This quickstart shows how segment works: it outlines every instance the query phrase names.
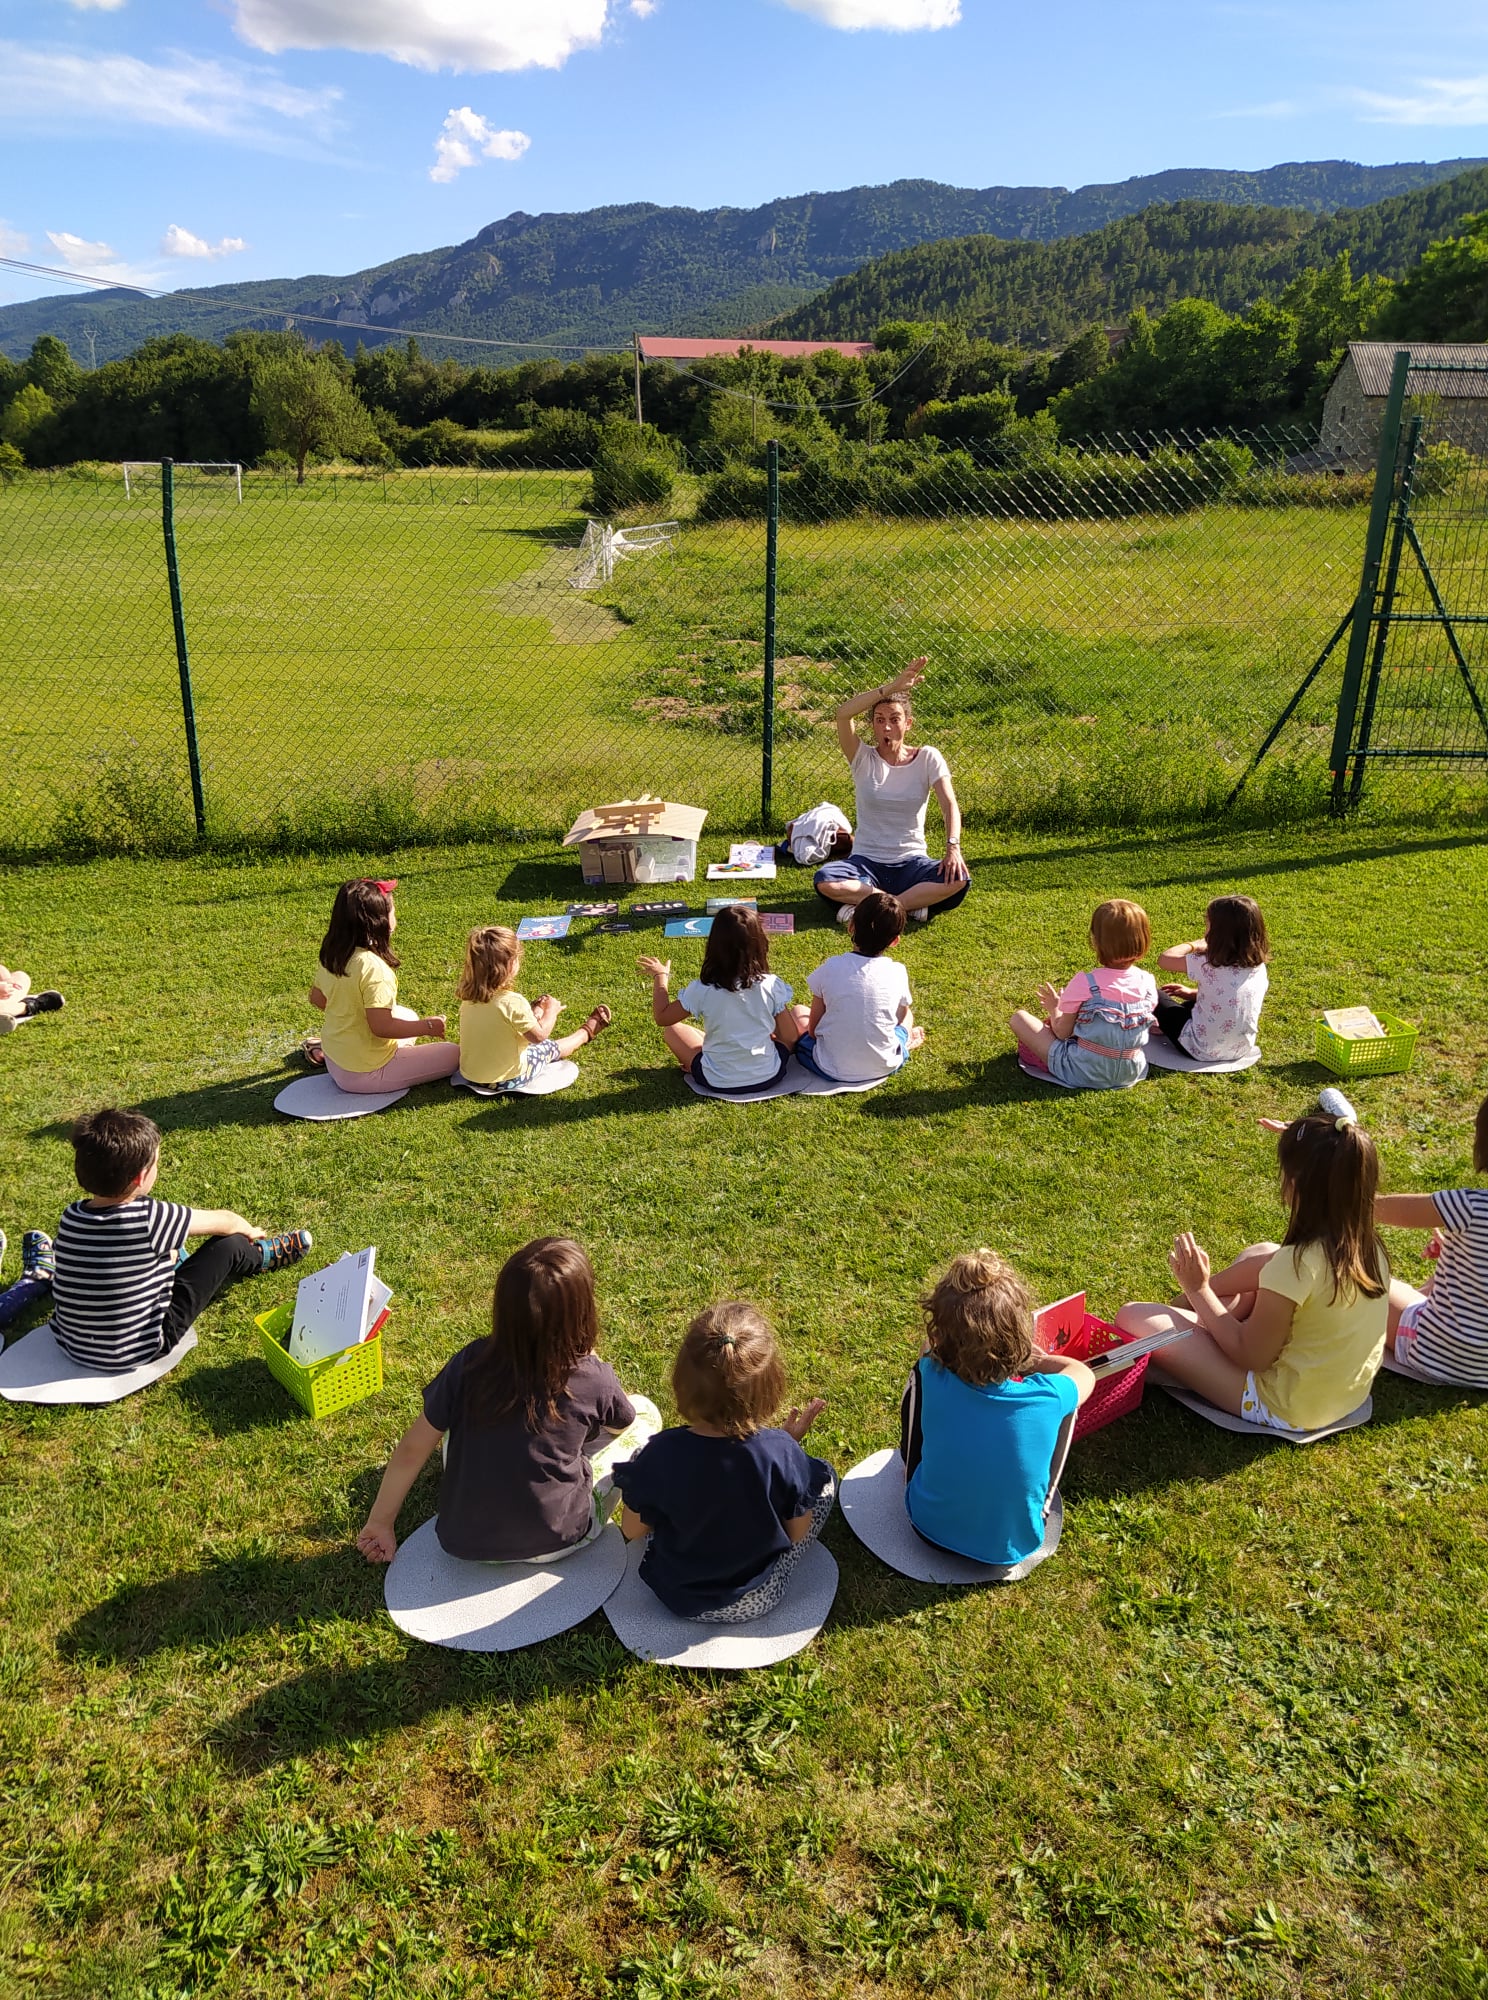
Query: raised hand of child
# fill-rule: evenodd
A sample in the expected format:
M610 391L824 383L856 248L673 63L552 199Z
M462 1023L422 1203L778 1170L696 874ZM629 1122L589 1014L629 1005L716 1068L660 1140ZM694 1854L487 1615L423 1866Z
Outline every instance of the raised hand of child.
M1047 1017L1052 1018L1058 1012L1060 995L1058 990L1051 982L1042 982L1037 989L1037 998Z
M1261 1129L1278 1134L1288 1129L1288 1121L1271 1118L1262 1118L1257 1121Z
M1198 1243L1192 1232L1182 1232L1175 1239L1169 1258L1170 1269L1181 1290L1189 1297L1209 1283L1211 1263L1208 1255Z
M422 1033L428 1038L441 1041L445 1039L447 1023L444 1014L425 1017L421 1024Z
M369 1519L357 1537L356 1546L370 1563L391 1563L397 1549L397 1538L393 1528L380 1526Z
M671 978L671 962L660 960L652 956L641 956L638 960L638 967L655 981L659 981L664 987L669 987Z
M1423 1256L1433 1262L1440 1257L1444 1244L1444 1235L1442 1229L1438 1228L1432 1231L1431 1235L1423 1249Z
M825 1399L818 1397L810 1399L804 1408L793 1407L782 1421L781 1427L798 1442L802 1440L826 1407Z

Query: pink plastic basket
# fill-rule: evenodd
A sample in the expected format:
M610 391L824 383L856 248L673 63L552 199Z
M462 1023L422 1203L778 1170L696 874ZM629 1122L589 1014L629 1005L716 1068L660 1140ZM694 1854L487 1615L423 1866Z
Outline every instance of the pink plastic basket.
M1125 1337L1117 1328L1087 1313L1085 1292L1044 1307L1035 1317L1035 1334L1039 1345L1047 1352L1087 1360L1123 1343ZM1105 1381L1099 1381L1088 1402L1079 1411L1072 1436L1077 1440L1104 1427L1140 1405L1149 1357L1144 1357Z

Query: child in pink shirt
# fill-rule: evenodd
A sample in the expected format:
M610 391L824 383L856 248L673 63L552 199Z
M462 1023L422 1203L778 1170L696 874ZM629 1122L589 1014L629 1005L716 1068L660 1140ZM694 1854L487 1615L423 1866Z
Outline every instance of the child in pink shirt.
M1070 1088L1103 1089L1126 1088L1140 1081L1148 1073L1144 1050L1157 1002L1156 980L1137 963L1151 947L1150 921L1139 905L1124 899L1110 899L1097 907L1091 922L1091 939L1099 968L1075 976L1060 993L1048 982L1038 988L1044 1018L1020 1008L1009 1021L1017 1041L1060 1082Z

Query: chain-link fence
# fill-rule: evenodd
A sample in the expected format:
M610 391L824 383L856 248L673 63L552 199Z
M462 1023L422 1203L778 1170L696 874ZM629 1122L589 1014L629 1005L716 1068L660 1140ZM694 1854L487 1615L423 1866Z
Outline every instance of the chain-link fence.
M1344 625L1359 590L1374 488L1377 424L1324 450L1296 432L1031 447L1023 456L889 444L779 461L774 659L766 663L766 579L772 484L763 461L691 462L635 507L597 523L587 469L273 476L174 471L174 535L208 839L262 845L560 832L583 807L646 791L708 807L716 831L760 826L767 669L773 667L773 818L847 791L831 717L835 703L928 653L916 735L945 751L971 825L1101 825L1189 819L1221 806L1303 676ZM8 852L148 850L194 839L193 795L163 536L161 469L92 469L19 477L0 489L0 722ZM1445 549L1459 637L1488 615L1488 474L1474 450L1426 435L1417 454L1412 506L1421 539ZM1244 796L1253 815L1326 804L1343 649L1310 685ZM1424 747L1458 725L1464 682L1421 667L1397 704Z

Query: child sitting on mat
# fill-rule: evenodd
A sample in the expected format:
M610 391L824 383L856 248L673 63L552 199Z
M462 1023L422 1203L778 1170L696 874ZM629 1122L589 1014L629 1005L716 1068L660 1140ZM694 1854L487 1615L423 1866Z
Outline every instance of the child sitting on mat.
M671 1388L682 1424L662 1431L615 1473L623 1500L622 1529L628 1540L651 1537L639 1574L670 1612L711 1623L741 1624L763 1616L781 1603L800 1555L823 1527L835 1495L835 1478L830 1464L806 1455L800 1444L825 1405L819 1398L791 1410L779 1428L770 1425L785 1392L785 1373L772 1330L755 1307L740 1301L712 1306L690 1324L674 1364Z
M489 925L470 933L458 994L460 1001L459 1072L469 1083L509 1089L528 1083L549 1063L569 1058L611 1024L611 1010L604 1003L594 1007L581 1028L557 1040L552 1034L563 1005L551 995L541 996L534 1006L513 989L523 961L523 946L513 929L499 925Z
M567 1238L546 1236L509 1256L496 1278L491 1333L463 1347L423 1391L423 1410L393 1451L357 1546L371 1562L390 1562L397 1550L396 1517L428 1456L444 1442L445 1454L435 1531L441 1547L454 1557L483 1562L545 1561L567 1554L598 1538L612 1510L611 1482L616 1465L660 1428L660 1413L646 1397L628 1398L614 1371L595 1351L600 1337L593 1268L581 1246Z
M1432 1231L1425 1253L1436 1268L1422 1291L1395 1278L1390 1285L1387 1345L1403 1364L1430 1381L1488 1389L1488 1193L1479 1188L1459 1188L1428 1194L1394 1194L1377 1197L1374 1219L1383 1226ZM1488 1102L1486 1098L1476 1113L1472 1162L1478 1174L1488 1174Z
M1061 993L1047 982L1038 989L1043 1019L1022 1008L1013 1014L1009 1024L1020 1045L1059 1082L1071 1088L1110 1089L1130 1087L1143 1079L1148 1071L1144 1051L1157 997L1156 982L1138 963L1150 947L1152 928L1142 907L1126 899L1111 899L1096 907L1089 932L1099 969L1074 976Z
M1001 1567L1019 1566L1042 1549L1078 1410L1096 1387L1093 1372L1080 1360L1043 1353L1034 1340L1034 1301L1021 1277L993 1251L982 1249L955 1258L922 1303L926 1324L922 1347L901 1406L901 1455L904 1463L906 1508L917 1533L936 1546L976 1561Z
M652 978L652 1014L669 1048L687 1073L709 1090L724 1095L748 1094L765 1089L783 1075L805 1020L805 1009L792 1009L792 989L769 969L767 936L756 913L734 905L714 916L698 978L689 983L674 1002L669 997L671 962L642 956L638 966ZM701 1031L687 1021L689 1014L704 1022Z
M393 898L397 880L359 879L339 887L308 1000L326 1016L319 1044L307 1043L307 1053L316 1061L323 1055L326 1069L340 1089L362 1095L401 1089L450 1076L460 1061L459 1046L445 1041L445 1017L407 1018L396 1011L398 959L390 944L397 921ZM432 1045L399 1047L400 1043L412 1044L421 1036L432 1038Z
M234 1280L293 1265L313 1246L308 1229L271 1236L231 1210L200 1210L151 1198L160 1165L160 1131L148 1117L128 1110L104 1109L79 1119L72 1132L76 1178L88 1197L70 1205L62 1214L54 1244L52 1327L59 1346L78 1364L97 1372L121 1372L152 1361L177 1346L199 1315ZM187 1258L183 1253L188 1238L212 1239Z
M1228 894L1209 901L1204 938L1173 946L1159 955L1160 970L1184 974L1194 985L1167 984L1158 989L1155 1024L1168 1040L1201 1063L1224 1063L1243 1060L1256 1051L1259 1018L1268 987L1269 942L1261 909L1251 896Z
M43 1014L60 1011L65 1005L64 996L53 988L33 993L29 974L0 965L0 1033L9 1033L20 1025Z
M826 960L808 976L813 999L807 1024L795 1046L797 1058L814 1072L832 1081L865 1083L896 1071L924 1041L924 1029L914 1023L908 975L901 963L886 956L904 932L904 913L898 898L875 890L853 907L849 920L853 949Z
M1151 1365L1155 1375L1170 1377L1217 1408L1264 1428L1304 1432L1335 1425L1363 1403L1383 1356L1388 1320L1389 1265L1375 1230L1378 1160L1373 1143L1352 1117L1314 1114L1286 1124L1264 1119L1263 1127L1278 1132L1279 1181L1289 1220L1282 1242L1253 1244L1223 1271L1211 1274L1210 1259L1189 1231L1177 1236L1168 1263L1187 1305L1134 1303L1123 1306L1116 1324L1132 1336L1186 1326L1190 1336L1162 1349Z

